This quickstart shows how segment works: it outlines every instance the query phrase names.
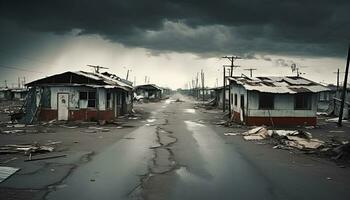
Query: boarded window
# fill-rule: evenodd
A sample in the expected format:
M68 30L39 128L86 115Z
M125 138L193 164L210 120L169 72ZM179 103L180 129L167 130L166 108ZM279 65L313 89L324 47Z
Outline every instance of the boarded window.
M234 105L237 106L237 102L238 98L236 93L234 96Z
M87 100L87 92L80 92L79 95L79 99L82 100Z
M87 107L94 108L96 107L96 92L88 92L88 103Z
M306 94L300 93L295 95L295 110L311 110L311 96L310 94Z
M274 109L274 96L273 94L265 93L259 93L259 109L270 110Z

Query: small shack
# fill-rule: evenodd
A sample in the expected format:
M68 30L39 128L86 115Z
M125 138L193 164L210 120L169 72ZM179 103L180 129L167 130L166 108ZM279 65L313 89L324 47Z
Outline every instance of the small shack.
M162 88L157 86L158 85L152 84L144 84L146 85L141 85L135 86L135 90L134 88L135 93L139 96L142 96L143 98L148 100L153 101L161 100L163 91Z
M240 77L229 77L231 93L230 99L232 111L232 119L238 122L242 122L248 125L270 125L275 126L316 125L317 121L316 112L317 112L318 94L320 92L329 90L329 88L300 76L274 77L261 77L251 78L244 76Z
M224 91L224 87L223 86L219 87L213 88L214 92L214 95L216 100L216 104L219 108L223 108ZM228 107L229 103L229 91L228 87L229 89L228 85L226 89L225 100L226 98L225 107L229 108Z
M133 88L131 82L122 79L115 75L107 73L94 73L81 71L73 72L70 71L43 78L25 85L30 88L24 108L25 116L21 119L25 123L30 123L37 119L42 121L59 120L82 120L86 121L105 120L112 120L119 116L129 113L132 109L132 92Z

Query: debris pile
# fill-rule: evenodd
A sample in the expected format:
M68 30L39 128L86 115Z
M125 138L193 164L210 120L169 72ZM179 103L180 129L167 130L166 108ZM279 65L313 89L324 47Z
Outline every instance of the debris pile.
M33 144L13 144L0 146L0 154L4 154L21 153L25 153L23 154L28 155L32 153L43 153L52 152L54 151L54 147L47 145L41 145L37 143Z
M337 141L334 139L330 142L326 142L312 137L312 135L308 132L300 130L268 130L264 127L257 127L250 130L240 134L236 133L225 133L226 136L231 136L242 135L245 140L259 140L270 139L274 145L273 149L295 150L299 150L304 152L318 155L331 158L332 160L341 161L350 161L350 143L347 141Z

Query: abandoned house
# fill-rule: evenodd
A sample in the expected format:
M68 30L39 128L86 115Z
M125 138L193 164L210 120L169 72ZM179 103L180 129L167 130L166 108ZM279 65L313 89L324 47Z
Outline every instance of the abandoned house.
M223 92L224 90L222 85L221 87L219 87L213 88L214 92L214 96L216 100L216 105L220 108L224 107L223 106L223 101L224 97ZM228 107L229 103L229 91L227 86L226 91L225 97L226 101L225 107L229 108Z
M316 113L317 111L318 93L322 91L328 91L328 88L305 78L296 76L286 77L262 77L250 78L243 76L241 77L229 77L231 93L230 99L232 111L232 119L239 122L242 122L248 125L268 125L277 126L300 125L316 125L317 121Z
M134 90L137 96L142 96L144 100L145 99L149 100L154 101L160 100L162 97L162 92L163 94L162 88L161 88L154 84L144 84L146 85L141 85L135 86L135 88Z
M25 104L23 122L29 123L36 119L46 121L57 119L60 120L83 120L87 121L102 120L112 120L117 117L129 113L132 109L132 92L133 88L131 83L112 74L106 73L94 73L81 71L73 72L68 71L64 73L59 74L40 79L26 84L30 89Z

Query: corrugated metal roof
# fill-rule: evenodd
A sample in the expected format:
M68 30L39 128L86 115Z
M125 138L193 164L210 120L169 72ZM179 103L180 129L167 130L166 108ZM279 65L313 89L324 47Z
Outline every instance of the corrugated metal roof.
M236 83L237 84L242 85L245 89L268 93L288 93L292 94L297 93L304 93L308 92L311 93L315 93L323 91L329 91L329 88L315 82L299 76L299 77L294 76L292 77L266 76L268 77L258 77L254 78L244 77L229 77L228 79Z
M148 87L152 87L159 90L164 90L162 88L154 84L143 84L145 85L141 85L135 86L135 89L139 88L143 88L144 86L144 88Z
M111 88L118 88L126 90L132 90L133 88L132 84L127 84L125 81L119 80L120 78L114 75L113 77L108 76L100 73L96 73L81 71L70 71L54 75L37 80L27 84L26 85L32 86L30 85L40 84L51 85L51 86L55 85L74 86L84 86L98 88L98 87ZM61 81L57 81L58 78L68 74L72 74L76 75L80 77L84 77L90 80L93 80L94 83L89 83L89 81L77 79L73 83L70 81L65 80Z

